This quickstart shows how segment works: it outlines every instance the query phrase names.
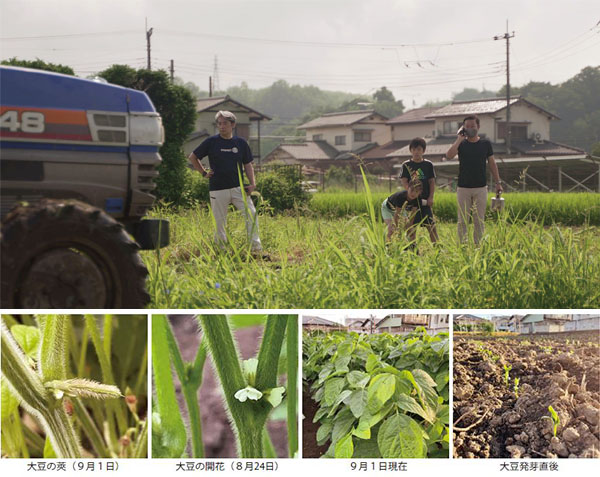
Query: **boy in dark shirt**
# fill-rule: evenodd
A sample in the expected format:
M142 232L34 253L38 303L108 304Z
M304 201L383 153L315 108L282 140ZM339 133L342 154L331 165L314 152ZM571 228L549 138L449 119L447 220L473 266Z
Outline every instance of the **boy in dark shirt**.
M388 228L387 239L389 241L394 233L398 226L400 215L403 215L409 221L409 210L416 206L416 202L420 192L421 192L421 185L419 184L413 185L412 183L408 185L407 190L396 192L385 199L382 203L381 210L382 216Z
M423 157L426 147L426 141L422 138L413 138L409 145L409 149L413 157L402 164L402 169L401 180L402 184L406 189L411 181L413 183L419 182L423 185L417 201L411 208L413 213L412 218L411 225L407 231L408 238L414 242L416 238L416 226L419 224L428 228L431 242L435 244L438 240L438 236L433 215L432 208L434 202L435 184L435 172L433 163Z

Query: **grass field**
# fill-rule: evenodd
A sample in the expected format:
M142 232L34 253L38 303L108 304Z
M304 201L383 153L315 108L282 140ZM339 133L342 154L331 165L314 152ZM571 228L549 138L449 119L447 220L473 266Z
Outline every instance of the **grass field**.
M248 255L242 217L237 213L230 214L228 229L233 246L229 252L214 251L212 243L213 221L208 209L189 210L177 213L156 213L171 220L172 234L171 245L159 252L143 252L143 258L150 271L149 286L153 308L215 308L224 309L259 308L598 308L600 301L600 228L592 225L577 226L547 225L531 221L488 220L486 226L487 235L480 247L462 246L457 243L455 223L439 223L440 243L436 248L429 243L425 229L418 231L418 254L404 249L407 239L400 237L386 247L384 225L373 219L379 214L376 197L372 216L365 214L337 218L331 214L311 213L301 216L261 216L260 235L265 249L271 256L271 261L255 260Z

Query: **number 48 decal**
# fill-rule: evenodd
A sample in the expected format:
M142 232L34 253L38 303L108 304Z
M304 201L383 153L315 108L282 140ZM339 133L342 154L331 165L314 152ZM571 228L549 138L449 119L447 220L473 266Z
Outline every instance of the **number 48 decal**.
M20 131L28 133L40 133L44 132L45 126L45 119L43 114L39 112L26 111L21 113L21 121L19 122L19 111L10 110L3 113L0 117L0 128L7 129L12 132L16 132Z

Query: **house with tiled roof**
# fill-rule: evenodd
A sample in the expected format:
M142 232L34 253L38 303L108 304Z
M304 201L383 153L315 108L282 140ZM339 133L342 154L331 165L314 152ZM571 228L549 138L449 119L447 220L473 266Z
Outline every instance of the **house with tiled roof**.
M511 150L507 151L506 136L506 98L493 98L470 101L458 101L423 114L419 110L406 118L406 134L417 132L410 116L415 116L423 121L434 121L423 127L421 137L425 138L427 145L425 157L435 163L438 185L453 185L458 174L458 158L446 159L445 154L455 139L464 117L475 114L480 118L480 135L491 141L501 177L507 190L593 190L599 186L591 182L590 174L597 172L600 165L581 149L554 142L550 137L550 122L561 119L554 114L517 95L510 99L511 119ZM412 155L407 144L395 151L387 150L387 157L397 159L396 169ZM401 116L394 119L394 138L399 137L399 131L405 126ZM427 135L432 126L433 134ZM371 154L378 154L376 149Z
M272 151L265 157L264 162L278 161L287 164L300 164L314 171L318 170L323 171L332 166L350 166L358 173L358 166L368 152L379 145L390 141L391 134L386 117L372 110L360 110L325 114L299 126L298 130L305 130L305 143L283 143ZM387 172L393 172L392 168L387 166Z
M384 144L391 140L391 133L387 122L388 118L372 110L360 110L325 114L297 127L300 130L304 130L306 134L306 140L322 140L336 147L337 151L344 152L353 151L370 143Z
M435 120L428 115L441 108L437 107L423 107L410 110L398 116L388 120L387 124L391 126L392 141L409 141L415 137L436 137Z
M261 121L267 121L272 119L270 117L251 108L230 97L228 94L224 96L203 98L196 101L196 107L197 117L193 133L189 136L184 144L184 151L187 157L190 153L208 137L218 133L215 120L215 114L221 110L227 110L235 114L237 119L234 135L244 138L249 142L255 158L261 156L260 145L260 127ZM257 138L251 140L251 134Z

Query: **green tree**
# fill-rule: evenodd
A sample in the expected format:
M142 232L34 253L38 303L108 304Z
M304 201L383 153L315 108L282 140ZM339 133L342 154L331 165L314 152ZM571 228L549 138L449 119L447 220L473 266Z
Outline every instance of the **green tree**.
M74 76L75 75L74 71L71 67L60 64L55 64L46 62L38 58L35 60L20 60L15 57L5 60L0 63L3 65L23 67L42 70L55 72Z
M177 205L182 203L185 195L187 168L187 159L184 154L182 147L186 139L193 130L196 117L195 101L189 90L184 87L172 83L167 73L163 70L153 71L142 69L137 70L125 65L114 65L98 74L111 83L144 91L148 94L162 118L165 131L165 142L160 151L163 161L159 168L160 175L157 180L157 193L158 197Z
M600 158L600 142L593 143L590 149L590 154L595 157Z
M464 88L463 91L453 94L453 101L466 101L483 99L496 97L497 93L491 91L485 90L480 91L474 88Z
M378 102L383 101L395 102L395 98L393 94L390 90L388 90L386 86L383 86L373 94L373 98Z

